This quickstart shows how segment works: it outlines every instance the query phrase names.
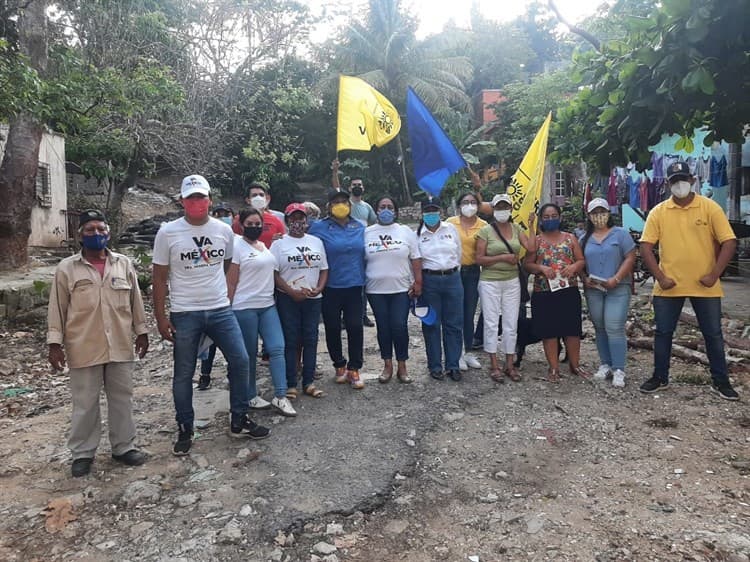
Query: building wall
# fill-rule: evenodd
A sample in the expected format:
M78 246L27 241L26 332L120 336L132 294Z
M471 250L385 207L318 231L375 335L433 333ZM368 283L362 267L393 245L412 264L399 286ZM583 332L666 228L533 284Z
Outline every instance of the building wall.
M28 246L59 247L64 240L69 237L65 212L67 208L67 192L65 166L65 141L63 136L56 133L44 133L40 146L39 161L40 166L48 169L49 187L49 193L43 205L41 199L36 199L31 214L31 234L28 242ZM8 126L3 124L0 128L0 134L4 138L0 142L0 158L4 152L5 142L8 132Z

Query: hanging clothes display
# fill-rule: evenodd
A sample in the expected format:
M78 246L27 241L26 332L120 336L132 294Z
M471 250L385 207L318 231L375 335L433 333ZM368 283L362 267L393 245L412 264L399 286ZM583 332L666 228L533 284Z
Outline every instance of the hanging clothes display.
M648 176L644 173L641 180L639 188L639 206L642 211L649 211L648 200L648 189L649 181Z
M626 177L626 181L628 188L629 197L628 202L631 207L635 209L640 208L640 187L641 179L640 174L633 169Z
M607 192L607 201L610 207L618 205L617 188L617 170L613 169L610 175L608 187Z
M728 185L727 168L727 160L725 155L722 154L718 160L715 154L711 158L711 162L709 184L713 187L722 187Z

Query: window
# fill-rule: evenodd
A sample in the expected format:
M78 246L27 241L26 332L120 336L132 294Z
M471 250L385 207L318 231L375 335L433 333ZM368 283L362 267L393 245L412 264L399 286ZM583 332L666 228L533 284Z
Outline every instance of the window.
M564 171L555 171L555 188L554 195L557 197L566 197L566 189Z
M51 179L50 175L49 164L39 163L36 179L36 198L41 207L52 207Z

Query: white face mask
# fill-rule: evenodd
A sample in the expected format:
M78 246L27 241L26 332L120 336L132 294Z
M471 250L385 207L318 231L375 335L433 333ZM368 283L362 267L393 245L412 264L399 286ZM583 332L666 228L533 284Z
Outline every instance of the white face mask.
M265 196L261 195L256 195L251 198L251 205L254 209L263 211L267 206L267 201Z
M691 190L691 183L685 180L680 180L670 186L671 191L672 195L679 199L687 197Z
M477 208L476 204L472 203L466 203L461 205L460 209L463 216L469 218L475 216L477 213Z
M511 216L511 210L496 210L493 214L496 221L503 223L508 222Z

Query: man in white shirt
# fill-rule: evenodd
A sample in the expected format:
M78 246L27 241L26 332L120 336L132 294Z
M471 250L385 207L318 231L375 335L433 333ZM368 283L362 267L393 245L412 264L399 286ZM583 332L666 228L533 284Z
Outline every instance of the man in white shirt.
M201 175L191 175L182 180L181 202L185 212L184 217L162 225L154 241L153 268L153 288L154 310L160 335L174 344L173 395L178 426L178 437L172 452L179 456L188 454L192 444L194 413L192 405L192 379L201 337L205 334L215 342L227 361L230 384L230 436L260 439L267 437L269 430L254 423L247 416L249 405L249 359L238 323L230 307L224 273L231 262L234 237L230 226L209 216L210 198L210 185ZM167 282L169 283L170 315L166 313Z

